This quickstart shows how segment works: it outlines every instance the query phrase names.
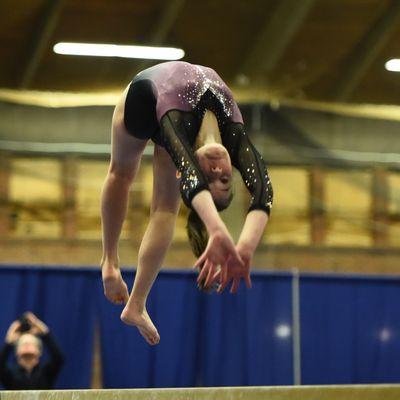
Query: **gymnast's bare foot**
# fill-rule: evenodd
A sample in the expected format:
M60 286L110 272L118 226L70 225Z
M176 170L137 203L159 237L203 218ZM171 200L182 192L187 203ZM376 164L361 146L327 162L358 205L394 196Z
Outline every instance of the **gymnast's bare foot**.
M102 263L102 277L103 283L104 293L107 299L111 302L115 304L123 304L127 303L129 297L128 288L121 275L121 273L118 267L105 262L106 263Z
M150 318L145 307L143 307L130 300L122 312L121 316L121 320L128 325L132 325L137 327L141 334L150 345L155 345L159 343L160 337L156 328Z

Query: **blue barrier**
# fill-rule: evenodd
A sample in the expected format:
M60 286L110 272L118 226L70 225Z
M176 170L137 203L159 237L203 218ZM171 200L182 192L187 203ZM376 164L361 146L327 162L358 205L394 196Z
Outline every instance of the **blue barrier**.
M2 266L0 270L0 334L3 338L10 323L26 310L33 311L48 324L66 356L66 362L57 384L57 388L84 388L90 386L94 330L97 325L100 333L104 386L108 388L210 386L293 385L293 301L300 301L301 367L302 383L309 384L400 382L400 321L397 310L400 299L400 279L379 277L300 275L300 295L298 299L292 299L292 273L253 272L253 287L250 291L242 287L236 297L228 293L208 295L197 290L194 273L190 271L166 271L160 273L149 298L148 309L161 334L161 343L155 347L149 347L134 328L126 326L118 318L123 307L110 304L104 298L99 270L93 268ZM134 271L125 271L124 275L130 287L134 277Z

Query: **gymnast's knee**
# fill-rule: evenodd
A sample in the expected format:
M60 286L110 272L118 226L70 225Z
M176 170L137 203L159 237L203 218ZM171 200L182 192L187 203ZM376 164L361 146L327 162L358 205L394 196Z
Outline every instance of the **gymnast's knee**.
M114 181L118 181L119 183L124 184L130 185L134 179L135 175L135 171L133 171L131 167L121 165L117 163L112 161L110 164L108 172L108 179L110 179Z

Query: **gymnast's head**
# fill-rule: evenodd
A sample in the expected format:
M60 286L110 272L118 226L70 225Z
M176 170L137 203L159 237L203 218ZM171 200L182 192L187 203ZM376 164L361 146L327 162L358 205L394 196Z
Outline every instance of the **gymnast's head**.
M216 115L211 110L206 110L199 125L194 148L194 154L197 159L199 166L207 180L209 188L215 204L218 210L222 210L228 207L232 199L232 167L230 155L225 147L221 143L221 136L220 127Z
M218 143L211 143L202 146L194 151L200 167L207 179L210 191L218 212L226 209L230 204L233 198L232 179L232 168L230 156L225 147ZM208 235L205 226L195 211L191 210L189 213L187 223L187 232L190 245L195 256L199 257L205 249L208 241Z
M225 147L218 143L210 143L202 146L195 151L195 155L198 161L200 167L207 179L210 191L217 209L220 211L223 210L229 206L233 198L232 181L232 168L230 156Z
M195 145L195 154L200 168L208 181L208 186L217 210L221 211L227 208L230 204L233 198L232 177L232 165L230 156L227 150L221 143L221 135L217 118L213 112L207 110L204 115L200 126ZM206 248L208 240L208 235L204 224L194 210L190 210L187 222L187 232L190 244L193 252L196 257L200 256Z

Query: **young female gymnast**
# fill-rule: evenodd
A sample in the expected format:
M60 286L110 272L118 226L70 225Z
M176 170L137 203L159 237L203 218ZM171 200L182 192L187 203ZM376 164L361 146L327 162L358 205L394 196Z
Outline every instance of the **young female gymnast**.
M249 272L252 257L264 230L272 203L272 188L265 163L250 141L244 129L242 116L230 90L215 71L209 68L178 61L159 64L139 73L123 93L115 109L112 122L112 150L110 166L103 190L102 198L103 254L101 264L105 296L113 303L127 303L121 315L122 322L136 326L149 344L158 344L160 337L146 310L146 300L171 242L181 197L183 201L191 210L188 220L188 233L192 248L198 259L195 266L201 269L198 280L199 284L207 289L218 281L220 292L232 281L231 292L235 293L242 277L247 285L251 285ZM153 192L150 219L139 249L137 270L133 287L130 297L118 267L118 242L127 207L129 189L136 175L144 149L150 138L154 143L153 170ZM251 204L239 239L236 246L217 211L228 207L232 198L232 164L239 170L251 196Z

